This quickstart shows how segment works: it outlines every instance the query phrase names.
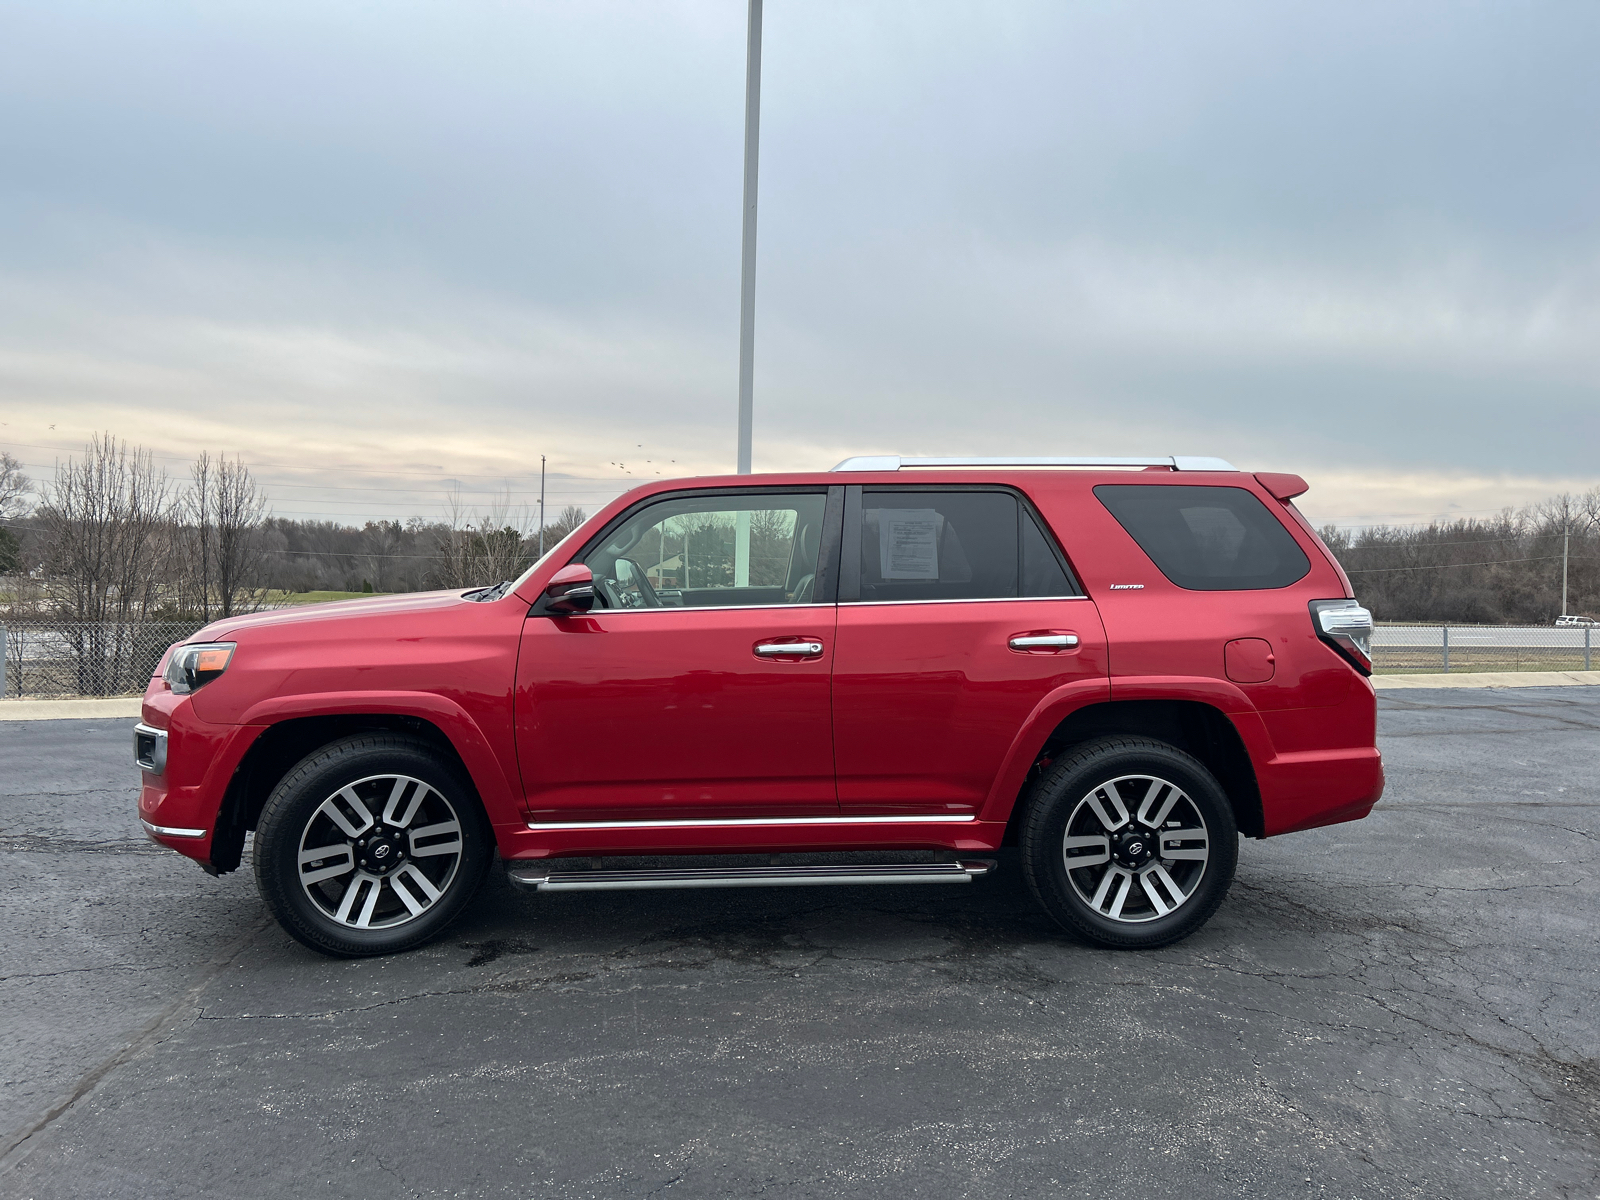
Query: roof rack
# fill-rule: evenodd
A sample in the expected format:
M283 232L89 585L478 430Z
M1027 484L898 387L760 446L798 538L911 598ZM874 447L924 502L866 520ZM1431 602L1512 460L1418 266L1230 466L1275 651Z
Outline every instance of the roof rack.
M891 472L908 468L982 467L1166 467L1179 471L1234 471L1238 469L1221 458L1184 456L1142 457L1043 457L1037 456L972 458L960 457L919 458L885 455L881 456L858 456L847 458L831 469L835 472Z

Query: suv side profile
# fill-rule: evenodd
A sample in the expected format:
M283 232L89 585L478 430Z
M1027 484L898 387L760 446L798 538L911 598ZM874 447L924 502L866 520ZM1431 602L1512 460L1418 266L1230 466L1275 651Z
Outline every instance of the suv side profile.
M147 691L135 736L140 816L150 836L216 874L238 869L249 830L257 885L285 930L329 955L387 954L425 942L462 911L498 854L513 883L539 890L973 882L994 868L993 852L1015 844L1030 890L1059 925L1094 944L1120 948L1160 947L1199 929L1226 897L1241 835L1262 838L1366 816L1382 793L1370 656L1371 615L1354 601L1348 579L1291 501L1307 487L1297 475L1242 473L1218 459L913 459L851 458L829 473L700 478L651 483L615 500L515 580L489 588L364 600L222 619L168 651ZM692 866L659 866L687 855L717 856Z

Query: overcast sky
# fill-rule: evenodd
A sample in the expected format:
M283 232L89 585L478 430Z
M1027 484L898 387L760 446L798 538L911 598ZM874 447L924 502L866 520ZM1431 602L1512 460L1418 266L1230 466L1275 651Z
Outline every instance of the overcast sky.
M1344 524L1482 512L1600 483L1600 4L1574 3L1134 3L767 0L763 101L755 446L756 470L825 468L852 452L1202 454L1307 476L1311 516ZM176 472L196 449L241 453L264 479L278 513L347 520L437 513L452 478L475 500L504 482L521 502L548 454L554 503L594 503L649 475L732 470L736 389L745 8L743 2L172 3L0 3L0 443L41 475L98 429L147 444Z

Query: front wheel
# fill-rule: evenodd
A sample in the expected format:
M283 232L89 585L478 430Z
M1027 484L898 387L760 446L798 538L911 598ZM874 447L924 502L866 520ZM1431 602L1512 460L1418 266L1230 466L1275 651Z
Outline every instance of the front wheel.
M1021 831L1022 861L1026 878L1038 901L1061 926L1095 944L1111 948L1152 948L1172 943L1194 932L1212 916L1230 889L1237 858L1237 828L1229 801L1212 775L1198 760L1165 742L1133 737L1106 737L1075 748L1055 764L1036 789Z
M459 914L481 883L492 856L491 835L469 782L424 743L391 734L366 734L343 739L320 749L292 769L274 789L259 819L253 855L258 888L285 930L305 945L333 956L366 956L407 950L436 935Z

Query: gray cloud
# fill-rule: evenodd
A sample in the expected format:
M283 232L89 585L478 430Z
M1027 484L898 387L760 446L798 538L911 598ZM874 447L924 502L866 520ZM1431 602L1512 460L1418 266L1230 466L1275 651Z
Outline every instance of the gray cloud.
M758 341L758 467L816 467L866 449L1216 453L1323 478L1320 513L1338 518L1493 506L1596 481L1600 426L1600 163L1593 132L1600 82L1590 64L1600 12L1587 4L861 4L768 0ZM696 4L6 6L0 72L0 401L8 438L47 448L108 426L179 456L206 444L298 466L267 478L304 486L299 504L345 518L438 500L426 472L525 482L541 451L555 456L575 496L599 498L632 479L610 465L630 453L702 471L729 467L735 369L743 4Z

